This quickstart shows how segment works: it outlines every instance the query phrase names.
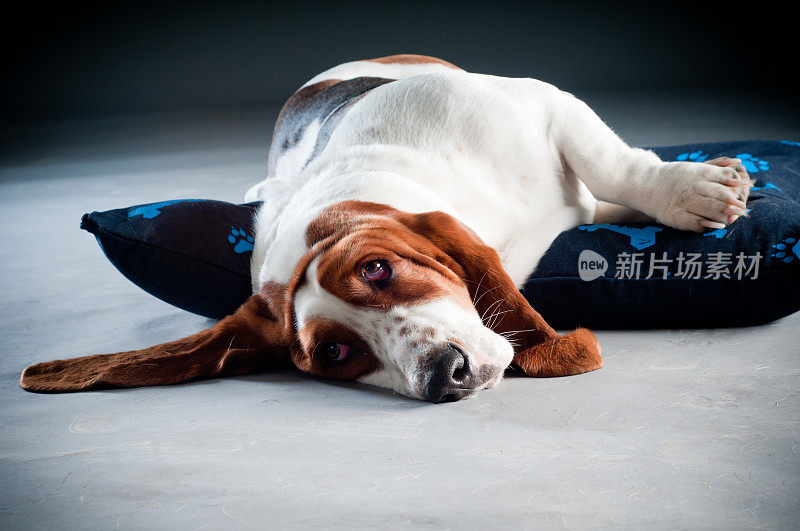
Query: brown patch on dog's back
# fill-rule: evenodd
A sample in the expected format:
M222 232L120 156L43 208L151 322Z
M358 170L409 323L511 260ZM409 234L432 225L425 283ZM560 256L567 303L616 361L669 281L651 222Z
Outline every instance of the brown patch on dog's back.
M370 59L367 61L386 64L422 64L431 63L440 64L454 69L463 70L455 65L441 59L429 56L413 54L398 54L396 55L386 56L378 58Z

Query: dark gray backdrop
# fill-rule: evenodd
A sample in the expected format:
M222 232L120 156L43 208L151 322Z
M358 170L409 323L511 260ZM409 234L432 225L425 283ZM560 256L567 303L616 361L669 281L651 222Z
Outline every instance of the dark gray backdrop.
M421 53L442 57L469 70L512 76L533 76L572 91L620 89L693 89L754 92L767 98L783 98L796 111L796 101L785 72L796 67L796 53L789 51L794 16L784 9L762 2L738 9L734 4L703 4L680 2L660 5L595 2L377 2L193 3L179 4L147 2L124 6L109 2L52 7L30 3L4 15L2 53L6 72L0 114L3 126L151 112L271 105L283 101L300 83L327 67L344 61L404 52Z

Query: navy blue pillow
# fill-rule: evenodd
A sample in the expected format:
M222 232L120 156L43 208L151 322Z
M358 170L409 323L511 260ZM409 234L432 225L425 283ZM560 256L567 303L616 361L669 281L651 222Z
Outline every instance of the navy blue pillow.
M251 294L249 263L253 248L252 223L258 203L239 205L219 201L190 199L167 201L87 214L82 217L81 227L95 235L106 256L119 271L136 285L162 300L190 312L216 319L232 314Z
M740 157L756 184L749 198L750 215L723 229L696 234L648 223L586 225L562 233L553 243L522 290L527 299L555 328L657 328L738 326L768 322L800 310L800 143L785 141L747 141L651 148L664 160L684 160L700 162L722 156ZM258 203L238 205L202 199L164 202L84 215L82 227L94 234L109 259L125 276L150 293L187 311L214 318L230 314L251 294L249 264L252 247L252 217Z

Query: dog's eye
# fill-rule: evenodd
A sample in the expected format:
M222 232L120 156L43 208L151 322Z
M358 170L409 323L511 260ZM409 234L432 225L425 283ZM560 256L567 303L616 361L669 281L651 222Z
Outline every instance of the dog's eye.
M328 343L323 345L321 350L327 358L331 361L343 361L349 354L351 349L348 345L339 343Z
M389 265L383 261L379 260L372 260L363 264L361 268L361 276L371 282L379 282L384 281L390 278L392 271Z

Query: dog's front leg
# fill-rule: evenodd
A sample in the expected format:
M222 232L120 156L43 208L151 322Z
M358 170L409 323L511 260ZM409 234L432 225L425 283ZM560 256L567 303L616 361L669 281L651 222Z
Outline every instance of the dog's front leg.
M707 228L720 229L746 213L746 201L752 182L738 159L721 158L703 163L662 161L652 152L628 146L583 102L566 93L560 93L553 105L552 130L566 173L577 176L600 202L597 218L608 221L607 217L635 218L634 211L641 212L668 226L698 232ZM624 209L603 205L603 201L628 207Z

